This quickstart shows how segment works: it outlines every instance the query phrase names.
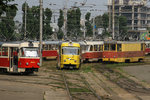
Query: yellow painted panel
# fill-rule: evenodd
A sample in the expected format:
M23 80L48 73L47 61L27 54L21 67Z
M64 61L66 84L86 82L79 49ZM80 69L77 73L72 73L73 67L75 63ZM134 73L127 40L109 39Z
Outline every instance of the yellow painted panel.
M131 57L129 58L103 58L103 61L107 61L110 62L108 61L113 62L125 62L126 59L127 61L127 59L131 61L129 62L136 62L140 59L144 59L144 57Z
M128 44L122 44L122 51L141 51L141 44L139 43L135 43L131 44L132 43Z
M71 45L68 41L67 43L62 43L61 45L62 47L67 46L80 47L80 44L78 43L71 43Z

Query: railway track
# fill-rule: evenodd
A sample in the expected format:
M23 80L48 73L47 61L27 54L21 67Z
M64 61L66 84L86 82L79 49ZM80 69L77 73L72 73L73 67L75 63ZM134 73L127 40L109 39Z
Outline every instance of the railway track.
M145 95L149 96L150 94L150 88L147 88L143 86L142 85L137 83L130 79L129 79L121 74L122 73L115 72L115 70L108 68L102 68L97 70L109 79L109 80L116 84L120 87L124 89L135 96L138 100L144 100L142 96Z
M68 86L65 75L63 74L65 73L62 74L64 82L67 92L69 99L69 100L73 100Z
M75 81L79 81L75 83L73 83L69 82L69 78L67 78L67 74L71 75L72 73L62 73L62 75L64 82L67 92L69 99L69 100L84 100L85 98L84 99L81 97L80 99L80 95L84 95L85 93L85 95L89 94L91 97L91 94L94 99L95 100L102 100L102 98L98 95L96 93L90 86L83 76L81 75L80 74L80 73L72 74L75 75L77 78L78 76L78 79L73 80ZM78 91L73 91L72 88L73 90L72 86L73 84L76 85L76 89L78 89ZM89 91L83 91L82 88L84 87L85 90L85 88ZM83 83L80 87L80 83L82 79L82 83ZM87 96L86 99L87 100L88 100ZM77 80L79 79L80 79L81 80ZM80 90L81 88L81 92ZM84 83L84 86L83 85Z

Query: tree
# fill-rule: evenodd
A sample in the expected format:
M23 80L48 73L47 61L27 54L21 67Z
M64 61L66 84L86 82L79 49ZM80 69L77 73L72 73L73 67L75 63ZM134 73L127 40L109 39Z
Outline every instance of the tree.
M25 20L24 22L25 16L25 4L27 7L27 16L26 14L27 18L26 17L27 21L26 24L27 30L26 29L27 33L26 31L27 34L27 38L29 39L38 40L39 38L39 33L40 35L39 29L40 25L39 27L40 23L39 24L40 16L40 10L39 6L32 6L31 8L28 6L29 5L24 3L22 6L22 10L24 13L23 12L23 17L22 21L23 19L23 24L22 31L24 34L24 30ZM47 39L49 35L50 35L54 32L52 32L52 28L50 26L52 14L52 11L48 8L44 9L46 10L43 9L43 39Z
M0 16L9 9L17 10L17 9L16 5L18 4L7 4L10 2L15 0L0 0Z
M103 20L101 15L97 16L95 18L95 24L97 27L98 28L102 28L103 26Z
M60 14L58 20L58 24L59 30L57 35L58 39L62 39L64 34L63 33L61 29L64 23L64 19L63 12L60 8Z
M105 31L106 33L109 23L109 18L108 14L104 13L102 17L103 23L104 24L102 24Z
M3 39L5 39L7 41L14 40L15 36L14 29L15 31L15 25L14 18L16 15L17 10L16 9L12 9L9 7L5 9L6 11L5 12L6 14L7 15L1 18L0 27L0 34L2 35Z
M127 31L127 18L124 16L119 16L119 33L120 37L124 38L125 35L126 37Z
M64 19L63 12L60 8L60 14L58 20L58 25L59 29L61 29L64 23Z
M91 14L92 13L88 12L87 13L85 16L86 22L85 23L87 34L87 36L92 36L93 33L92 32L93 27L90 21L90 18Z
M102 34L105 38L105 35L107 37L111 36L110 35L108 31L107 30L107 29L109 25L109 17L107 13L104 13L102 16L102 22L103 20L102 26L104 30Z
M45 16L44 20L45 18L44 23L44 27L43 31L44 29L43 35L43 39L47 39L49 38L46 36L50 36L53 32L52 31L52 27L50 27L51 19L52 15L52 11L48 8L46 8L44 12L44 18Z
M72 9L68 10L67 15L67 36L73 37L77 37L76 38L82 34L80 34L81 32L80 27L82 26L80 24L81 12L79 8L76 9Z

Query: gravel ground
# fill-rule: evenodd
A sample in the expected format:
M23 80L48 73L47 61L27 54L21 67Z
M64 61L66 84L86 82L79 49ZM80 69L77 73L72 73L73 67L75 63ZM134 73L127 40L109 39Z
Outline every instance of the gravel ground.
M150 84L150 65L142 65L138 66L131 66L123 67L122 69L126 72L132 76L136 77L137 78L142 81L146 82Z

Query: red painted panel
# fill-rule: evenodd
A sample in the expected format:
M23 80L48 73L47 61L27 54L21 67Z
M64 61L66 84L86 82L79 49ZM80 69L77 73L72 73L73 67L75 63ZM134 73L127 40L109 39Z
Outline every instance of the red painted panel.
M145 53L149 54L150 52L150 48L146 48L145 51Z
M0 66L3 67L9 67L10 66L9 61L9 59L7 58L0 58Z
M116 52L108 51L104 51L103 53L103 57L106 58L115 58L113 57L118 58L122 58L135 57L141 57L145 55L145 52L143 51L137 51L123 52Z
M20 58L18 62L18 68L39 68L38 62L39 64L40 60L41 59L34 58ZM28 63L28 65L25 64Z
M98 58L102 58L102 52L85 52L87 53L83 53L82 56L83 59L89 59Z
M57 50L46 50L42 52L42 57L52 57L56 56L57 58L58 55Z

